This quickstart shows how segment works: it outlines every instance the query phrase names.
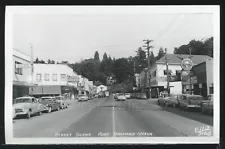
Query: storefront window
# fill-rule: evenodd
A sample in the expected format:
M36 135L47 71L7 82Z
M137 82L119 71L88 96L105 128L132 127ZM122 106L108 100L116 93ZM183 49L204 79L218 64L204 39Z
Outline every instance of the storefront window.
M23 75L22 74L22 68L19 67L22 63L15 61L15 74Z
M45 81L49 81L49 74L45 74Z
M57 81L57 74L53 74L52 79L53 81Z
M209 87L209 94L213 94L213 87Z
M40 82L41 80L41 74L37 74L36 78L37 82Z

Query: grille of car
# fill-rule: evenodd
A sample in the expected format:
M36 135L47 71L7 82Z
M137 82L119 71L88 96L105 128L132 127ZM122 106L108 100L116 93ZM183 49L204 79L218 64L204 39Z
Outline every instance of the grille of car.
M17 113L22 112L24 111L21 109L15 109L16 114Z

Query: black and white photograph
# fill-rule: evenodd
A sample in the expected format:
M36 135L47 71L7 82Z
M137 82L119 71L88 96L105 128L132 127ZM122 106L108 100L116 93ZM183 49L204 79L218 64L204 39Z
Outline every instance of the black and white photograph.
M220 66L219 60L220 56L220 33L219 6L147 6L10 6L6 6L5 27L5 135L7 144L99 144L103 143L112 144L120 143L127 144L150 144L163 143L167 144L188 143L199 143L210 144L219 142L220 100L219 94Z

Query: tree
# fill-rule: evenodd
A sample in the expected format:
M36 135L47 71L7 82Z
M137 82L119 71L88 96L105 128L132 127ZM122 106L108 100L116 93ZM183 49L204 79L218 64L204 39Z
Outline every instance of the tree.
M36 60L35 59L34 63L39 63L39 59L37 57Z
M153 65L155 63L156 59L153 52L151 52L150 57L150 65Z
M100 61L99 56L99 55L98 51L95 51L94 58L94 60L99 61Z
M213 57L213 37L211 37L207 39L203 42L204 41L195 40L191 40L188 44L184 45L182 45L179 47L174 48L174 54L190 54L190 50L191 50L191 54L196 55L207 55Z
M163 47L160 47L158 54L156 58L156 60L158 60L164 56L165 54L165 49L164 51Z
M119 83L121 83L125 81L131 76L133 76L133 70L131 64L130 66L126 58L120 58L118 59L117 59L113 65L113 74L114 74L116 79L117 79Z
M48 60L48 64L51 64L51 60L49 58Z
M53 60L52 59L51 64L55 64L55 61Z
M107 61L108 59L108 57L106 53L104 53L102 61Z

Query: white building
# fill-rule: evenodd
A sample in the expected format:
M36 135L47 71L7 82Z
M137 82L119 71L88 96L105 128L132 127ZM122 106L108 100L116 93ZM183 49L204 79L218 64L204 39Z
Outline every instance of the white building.
M67 93L74 93L74 89L78 88L77 87L78 79L79 79L77 75L73 70L72 68L65 64L34 64L34 68L33 77L35 83L39 85L38 86L30 88L30 94L35 95L57 95Z
M152 92L155 88L159 92L163 90L167 87L167 76L166 69L165 56L164 56L153 64L150 69L151 79L151 86ZM171 54L167 54L168 62L168 69L170 73L171 71L171 76L176 77L177 75L178 79L182 69L180 65L180 64L182 60L178 57L185 58L189 57L189 55ZM182 93L182 84L180 79L179 79L171 82L170 83L170 92L173 93ZM140 87L143 88L147 88L149 87L147 77L147 68L140 73ZM211 57L204 55L192 55L191 61L192 60L194 65L196 65L205 61Z
M106 91L107 90L107 86L102 85L98 85L100 86L97 86L97 93L99 93L101 91Z
M29 86L33 86L34 85L32 81L32 71L31 58L30 56L15 49L13 49L13 99L19 97L30 94L29 93Z

